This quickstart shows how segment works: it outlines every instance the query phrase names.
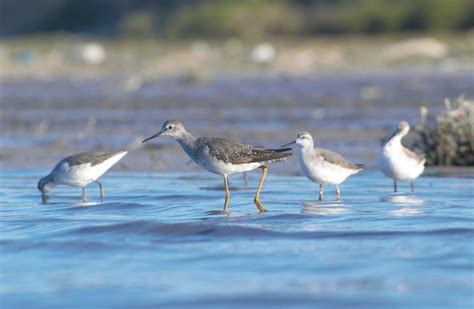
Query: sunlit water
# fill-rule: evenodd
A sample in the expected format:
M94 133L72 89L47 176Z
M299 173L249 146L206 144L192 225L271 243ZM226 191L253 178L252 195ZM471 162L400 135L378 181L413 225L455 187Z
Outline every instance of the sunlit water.
M1 223L0 304L2 308L69 306L96 307L108 306L219 307L308 307L323 306L378 307L382 306L463 307L474 306L474 243L473 180L464 178L439 178L423 177L416 182L416 194L391 193L392 183L377 172L364 172L349 179L342 187L343 201L334 201L334 189L328 187L324 202L317 202L317 187L304 178L269 174L262 193L262 201L269 212L259 215L252 201L259 173L251 173L247 190L240 175L231 177L231 187L239 189L232 192L229 215L217 214L223 204L222 179L209 174L154 174L110 173L102 178L106 195L105 202L99 202L97 186L88 187L88 204L80 201L80 189L57 187L48 205L41 205L35 182L46 171L32 170L1 171ZM408 184L401 184L401 191L408 192Z

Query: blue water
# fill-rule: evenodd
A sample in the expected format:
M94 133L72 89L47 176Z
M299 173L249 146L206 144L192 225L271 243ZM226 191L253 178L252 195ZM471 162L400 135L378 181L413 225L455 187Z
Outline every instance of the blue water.
M270 172L260 198L269 212L259 215L252 201L259 173L251 173L247 190L240 175L231 177L231 187L238 188L231 193L230 215L216 214L223 204L222 179L210 174L161 174L109 173L102 178L106 195L105 202L99 202L97 188L91 185L88 189L89 203L80 202L80 189L57 187L48 205L41 205L35 182L47 171L33 170L1 171L0 304L1 308L36 307L101 307L108 306L129 307L146 306L210 308L215 307L237 308L290 307L304 308L348 306L352 307L472 307L474 303L474 189L473 179L423 177L416 182L416 194L392 193L391 181L376 172L364 172L349 179L342 187L343 201L334 202L334 189L328 187L324 203L316 202L317 187L303 177L276 175ZM405 183L399 186L404 193L410 190Z

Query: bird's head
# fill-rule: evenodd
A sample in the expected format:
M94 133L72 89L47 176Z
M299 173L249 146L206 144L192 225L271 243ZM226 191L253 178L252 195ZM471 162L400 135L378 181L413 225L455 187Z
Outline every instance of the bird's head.
M288 146L294 144L298 145L304 148L305 147L313 147L313 139L310 133L306 132L301 132L299 133L298 134L296 140L293 141L282 146L283 147Z
M400 121L398 125L392 131L385 140L384 145L388 143L393 139L396 138L397 140L400 139L408 133L410 129L408 122L404 121Z
M143 139L143 143L148 141L159 136L170 136L176 139L182 136L187 132L183 125L180 121L176 120L166 120L162 126L161 131L160 131L155 134L144 140Z
M299 145L303 147L311 146L312 148L313 144L313 139L310 133L308 132L300 132L299 134L298 132L297 138L295 141L297 145Z
M50 175L49 175L40 179L37 186L38 190L44 194L52 190L55 186L55 184L52 176Z
M397 127L397 133L402 135L406 135L410 129L408 122L404 121L400 121Z

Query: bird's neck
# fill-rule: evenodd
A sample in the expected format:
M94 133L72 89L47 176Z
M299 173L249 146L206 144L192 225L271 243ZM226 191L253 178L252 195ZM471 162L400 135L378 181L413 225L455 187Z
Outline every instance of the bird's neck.
M301 146L300 153L303 155L307 154L311 152L312 152L313 148L311 145L303 145L305 146Z
M186 152L191 159L194 159L194 150L196 146L196 140L192 134L186 131L182 135L175 139L180 143L180 144L185 152Z
M404 135L398 134L395 135L386 141L385 146L393 147L400 146L401 144L401 140L403 136Z
M54 176L52 172L51 173L41 179L46 183L54 183Z

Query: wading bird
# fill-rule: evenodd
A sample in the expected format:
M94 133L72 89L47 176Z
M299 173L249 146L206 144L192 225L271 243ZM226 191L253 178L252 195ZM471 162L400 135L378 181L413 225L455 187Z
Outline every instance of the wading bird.
M340 155L332 151L321 148L314 148L314 143L311 134L307 132L302 132L297 135L297 139L281 147L285 147L294 144L299 145L299 156L300 166L302 171L306 177L315 182L320 184L319 199L321 201L323 197L325 184L336 185L336 195L339 200L341 195L339 185L346 180L349 176L357 173L362 170L363 165L357 164L351 164Z
M401 141L404 136L409 132L410 128L409 124L405 121L401 121L397 127L393 131L386 140L379 157L379 167L386 176L393 179L394 192L397 192L397 180L405 180L410 181L411 192L414 192L414 180L421 175L424 170L424 166L426 159L403 146Z
M238 141L224 138L210 137L203 137L195 138L192 134L188 132L180 121L174 120L168 120L163 125L161 131L144 140L143 143L159 136L169 136L177 140L188 156L197 164L208 171L223 176L224 180L225 192L224 212L227 212L230 195L229 189L228 178L231 174L245 172L260 168L262 169L262 174L254 200L256 206L260 212L266 211L260 200L259 196L267 171L266 163L269 162L279 161L291 155L288 151L292 149L267 149L251 146Z
M112 152L87 152L71 155L61 160L48 175L40 179L37 186L42 195L43 202L46 203L47 199L47 193L51 191L56 185L65 185L78 187L82 187L82 198L85 202L86 196L85 187L92 182L94 182L98 184L100 191L100 198L103 199L104 195L103 186L97 179L101 176L127 154L129 151L123 150L124 151Z

